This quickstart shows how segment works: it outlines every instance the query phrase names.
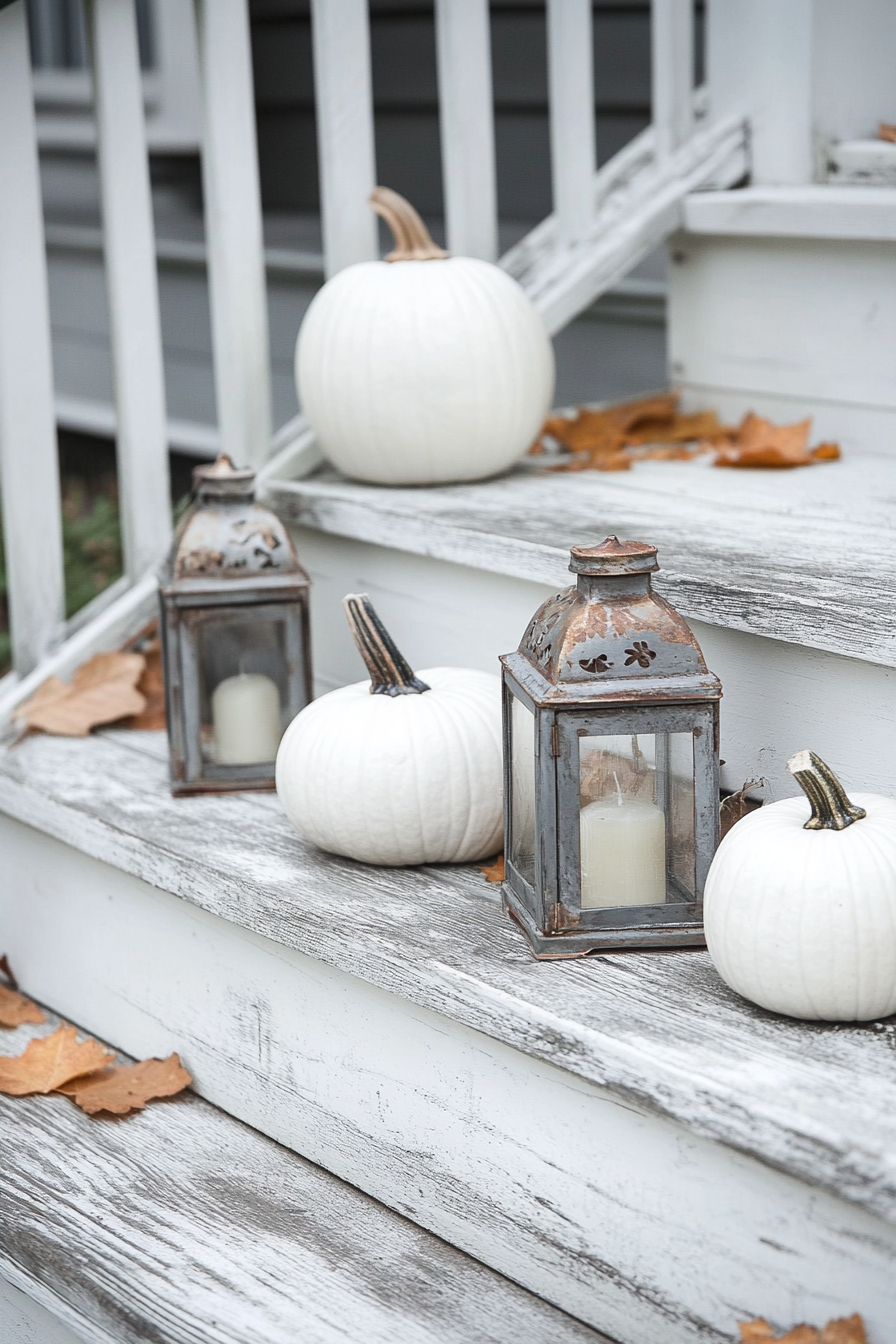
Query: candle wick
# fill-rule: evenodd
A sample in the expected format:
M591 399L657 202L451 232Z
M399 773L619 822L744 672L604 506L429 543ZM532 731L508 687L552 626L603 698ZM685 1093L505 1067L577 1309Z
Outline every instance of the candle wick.
M623 806L623 795L617 773L614 769L613 776L615 782L617 794L617 806Z

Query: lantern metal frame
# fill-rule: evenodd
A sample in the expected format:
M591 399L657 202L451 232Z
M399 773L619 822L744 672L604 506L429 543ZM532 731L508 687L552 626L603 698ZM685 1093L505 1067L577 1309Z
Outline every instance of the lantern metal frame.
M310 580L301 565L288 530L274 513L254 500L255 471L236 469L224 454L215 463L194 469L196 502L181 522L159 577L160 625L170 757L171 790L174 795L251 790L274 790L274 761L235 765L213 762L203 750L201 644L205 633L217 626L235 623L282 627L282 652L285 669L285 695L281 701L281 721L283 729L313 697L309 614Z
M570 566L579 582L550 599L537 611L517 651L502 657L505 787L505 907L522 928L535 955L546 960L612 949L703 946L702 895L706 876L719 839L719 775L718 762L720 681L707 669L697 642L686 621L652 590L650 576L657 568L655 547L611 538L594 548L573 547ZM582 907L580 853L580 741L620 735L654 735L656 747L655 773L657 802L666 817L666 899L663 904ZM688 733L693 741L694 836L694 890L687 890L670 870L670 797L669 734ZM534 828L533 881L515 865L512 699L516 697L531 716L534 736Z

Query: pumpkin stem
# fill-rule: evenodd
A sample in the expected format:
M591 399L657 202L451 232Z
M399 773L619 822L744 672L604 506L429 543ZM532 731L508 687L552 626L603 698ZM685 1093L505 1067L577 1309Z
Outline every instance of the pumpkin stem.
M843 830L868 815L864 809L851 803L842 786L830 767L811 751L804 750L796 753L788 762L788 767L810 801L813 813L803 828L817 830L824 829Z
M448 258L451 254L434 243L422 219L412 205L398 193L388 188L377 186L370 195L369 202L376 213L385 220L392 232L397 247L384 258L388 262L415 260L420 261Z
M385 694L391 696L423 693L431 688L417 677L382 624L366 594L349 594L343 600L343 605L354 640L370 674L371 682L371 694Z

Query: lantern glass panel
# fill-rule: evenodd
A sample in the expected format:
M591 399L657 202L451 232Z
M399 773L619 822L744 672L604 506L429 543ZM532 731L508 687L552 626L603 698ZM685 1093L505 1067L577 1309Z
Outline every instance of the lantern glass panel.
M579 842L582 909L656 905L694 900L695 832L693 742L691 733L638 734L579 737Z
M510 859L517 872L529 883L535 884L536 814L535 810L536 790L535 717L518 697L511 695L511 848Z
M200 717L203 761L213 765L245 765L274 761L280 738L290 716L285 621L228 619L203 622L198 631Z

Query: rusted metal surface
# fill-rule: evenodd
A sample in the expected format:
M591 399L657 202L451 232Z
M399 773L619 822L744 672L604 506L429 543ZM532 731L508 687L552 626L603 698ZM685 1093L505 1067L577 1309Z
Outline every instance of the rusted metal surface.
M523 929L536 957L554 959L610 949L704 945L701 892L718 839L718 678L708 670L694 634L679 613L651 590L651 574L658 569L655 546L609 538L598 547L572 547L570 566L577 584L547 599L533 617L516 652L503 656L505 742L505 846L507 874L503 889L506 908ZM649 771L653 804L664 812L667 893L663 902L646 905L583 905L580 824L583 806L581 741L628 737L639 755L642 735L653 743L654 759ZM534 755L529 825L533 832L530 856L525 858L513 816L526 810L518 798L523 783L514 777L514 701L532 716ZM683 878L680 858L672 859L674 829L681 833L681 775L672 776L672 735L689 739L693 778L687 780L688 878Z
M172 790L176 794L274 789L274 759L235 765L216 759L211 693L222 680L246 672L260 672L275 682L279 693L281 732L312 697L309 613L310 580L301 565L289 533L276 515L254 500L254 471L238 469L223 454L216 463L195 469L196 502L181 522L160 575L160 611Z

